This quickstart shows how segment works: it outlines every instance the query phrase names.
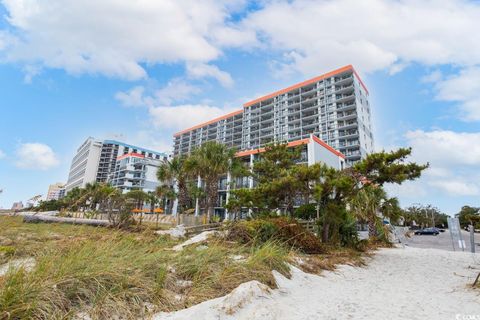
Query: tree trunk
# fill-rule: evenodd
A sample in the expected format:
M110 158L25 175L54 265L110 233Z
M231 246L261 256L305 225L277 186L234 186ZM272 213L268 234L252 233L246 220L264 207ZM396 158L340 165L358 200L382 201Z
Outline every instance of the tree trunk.
M210 223L213 215L214 213L214 208L216 200L218 194L217 189L217 184L218 182L216 178L215 180L207 181L205 183L207 199L206 198L206 203L207 219L208 223Z
M287 205L287 211L290 217L293 218L294 214L294 209L293 202L291 201L289 201Z
M178 213L182 213L185 209L188 199L188 195L187 188L184 182L179 182L178 185L178 206L177 211Z
M368 227L369 237L372 238L376 237L377 236L377 232L375 220L375 219L370 218L368 222Z
M329 230L330 224L324 221L322 231L322 241L323 243L327 243L329 238Z

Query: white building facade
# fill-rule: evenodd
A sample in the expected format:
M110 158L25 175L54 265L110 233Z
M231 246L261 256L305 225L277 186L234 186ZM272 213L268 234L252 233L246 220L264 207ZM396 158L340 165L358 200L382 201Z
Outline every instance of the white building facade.
M93 183L97 182L108 183L116 169L117 161L118 157L132 153L143 155L146 159L159 160L166 159L167 155L163 153L128 144L114 140L97 140L90 137L78 148L77 153L73 158L67 183L65 187L66 194L75 187L83 188L89 183Z
M207 141L216 141L239 150L257 149L273 142L290 142L308 138L313 134L335 149L340 151L346 158L346 164L350 165L363 158L374 150L374 142L371 125L371 114L369 100L369 92L353 67L349 65L259 98L244 104L242 109L182 131L174 135L174 155L188 154L196 147Z
M88 183L92 183L96 181L97 172L99 163L102 146L102 142L90 137L77 149L77 153L73 159L71 165L67 182L65 188L66 193L75 188L83 188Z

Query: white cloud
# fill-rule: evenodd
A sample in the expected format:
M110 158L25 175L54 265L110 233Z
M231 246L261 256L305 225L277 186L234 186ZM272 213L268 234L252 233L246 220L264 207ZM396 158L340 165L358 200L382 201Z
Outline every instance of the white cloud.
M23 169L31 169L46 170L56 166L59 164L59 160L54 152L48 145L40 143L23 143L17 148L16 153L16 157L17 159L15 163L16 166Z
M190 98L192 95L197 94L201 91L198 87L192 85L180 79L172 79L165 87L160 89L155 92L156 101L160 103L169 105L173 102L180 101L184 101Z
M368 72L387 69L392 73L398 72L406 65L412 62L430 66L445 64L455 64L461 66L480 64L480 42L470 35L472 30L479 30L480 10L478 3L459 0L430 1L352 0L320 1L300 0L292 1L269 1L258 11L254 12L243 22L245 26L257 31L259 38L264 40L272 49L285 52L294 52L293 61L286 63L296 70L310 75L329 70L334 66L353 64L363 72Z
M400 185L392 184L386 185L385 188L388 194L396 197L407 198L415 198L424 197L428 194L427 191L429 189L424 187L426 186L422 183L423 177L422 180L416 181L408 181Z
M199 105L185 104L185 105L153 107L148 110L151 117L152 121L156 128L161 129L181 130L203 122L205 122L225 114L231 110L226 110L222 108L205 105Z
M405 136L408 142L408 145L412 146L415 158L421 161L430 161L434 166L438 166L442 168L446 168L454 166L480 166L480 144L477 142L480 141L480 132L474 133L448 131L444 130L427 131L418 130L407 132Z
M41 73L41 68L37 66L33 65L26 65L23 69L25 75L24 76L24 83L29 84L31 83L33 78L39 74Z
M480 67L471 67L462 70L457 74L442 80L438 79L435 85L435 88L437 92L436 98L443 101L459 102L460 118L461 118L467 121L480 121Z
M434 189L445 196L471 196L480 195L480 146L477 141L480 141L480 133L474 133L458 132L441 130L429 131L415 130L406 133L407 144L413 148L412 159L417 162L422 163L430 162L430 168L426 170L416 187L426 190ZM402 186L400 192L407 195L409 186Z
M204 63L188 63L187 66L187 72L190 77L195 78L203 78L208 77L216 79L222 86L227 87L233 87L234 82L230 74L226 72L221 70L217 67L213 65L209 65Z
M106 0L102 1L90 0L79 1L73 0L4 0L10 32L4 31L0 34L0 48L4 48L4 59L13 62L37 63L50 68L61 68L72 74L93 73L133 80L146 77L147 73L142 64L197 62L207 63L214 60L220 56L224 47L239 46L255 42L255 33L250 30L241 30L229 22L232 14L244 6L243 1L235 1L227 3L211 0L199 2L194 0L130 1Z
M6 155L0 148L0 159L2 159L6 157Z
M119 101L120 101L123 106L130 107L144 107L145 105L144 94L145 88L141 86L137 86L125 92L118 92L115 94L115 98Z
M147 108L150 121L156 129L168 135L173 131L180 130L212 119L232 111L229 107L222 108L208 105L207 103L199 104L186 104L181 102L189 99L193 95L199 93L200 89L180 79L174 79L164 87L155 91L151 94L145 94L145 87L135 87L125 92L117 92L115 98L123 105L129 107L142 107ZM162 147L166 147L166 143L161 142ZM144 138L146 131L142 131Z
M190 84L179 78L169 81L165 87L155 90L152 94L147 94L145 86L136 86L125 92L116 92L115 97L123 106L130 107L154 107L160 105L170 105L175 102L179 102L187 100L192 97L192 96L201 92L200 88Z
M426 83L435 83L441 80L442 80L443 76L440 70L436 70L426 75L421 78L421 82Z
M478 184L470 183L460 180L436 180L429 183L432 186L439 188L447 194L457 196L473 196L480 195L480 188Z
M156 130L141 130L137 132L133 136L129 137L129 141L136 145L141 145L146 148L153 150L159 151L161 152L172 153L173 144L172 143L172 135L165 135L160 133Z

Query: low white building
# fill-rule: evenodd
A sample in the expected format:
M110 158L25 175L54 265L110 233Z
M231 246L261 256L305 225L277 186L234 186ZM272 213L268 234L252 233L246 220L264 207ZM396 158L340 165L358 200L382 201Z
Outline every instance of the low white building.
M119 189L124 193L133 190L141 190L145 192L154 192L159 185L159 182L157 178L157 172L163 160L149 158L144 155L137 153L128 153L117 158L114 172L109 177L108 182L113 186Z
M300 148L301 154L297 164L312 165L318 163L323 163L330 167L334 168L338 170L343 170L346 166L346 157L340 151L336 150L313 134L306 138L288 142L287 147L291 148L296 147ZM252 177L237 177L233 182L230 174L226 174L219 178L218 197L214 210L215 215L222 217L227 217L228 212L225 208L225 204L228 203L232 189L232 182L238 188L255 188L255 182ZM263 147L261 148L239 151L235 154L245 165L246 167L253 168L255 162L266 149ZM195 210L195 215L202 214L204 209L199 206L198 201ZM177 199L172 212L176 215L178 201ZM203 186L201 181L198 177L197 186L199 187Z

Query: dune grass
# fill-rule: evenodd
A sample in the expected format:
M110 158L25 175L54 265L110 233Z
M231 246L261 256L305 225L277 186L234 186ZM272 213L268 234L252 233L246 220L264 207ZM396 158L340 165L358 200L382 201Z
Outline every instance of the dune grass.
M109 319L118 314L127 319L140 318L152 312L177 310L209 299L227 294L241 283L256 279L272 286L276 285L270 270L274 268L286 273L288 269L286 263L288 251L273 243L266 243L262 246L252 247L215 240L209 242L208 246L198 245L190 246L179 253L169 249L179 242L166 237L160 237L147 230L143 232L127 232L103 228L54 224L24 224L19 217L2 217L0 223L0 246L9 254L2 254L2 262L33 256L37 264L29 272L23 268L9 270L0 280L0 319L73 319L81 313L87 314L94 319ZM241 261L235 261L234 256L245 256Z
M93 319L111 319L118 315L122 319L138 319L159 311L171 311L185 308L203 301L225 295L242 283L255 279L272 287L276 286L271 270L276 270L289 277L289 264L302 259L301 267L307 271L317 272L322 269L332 268L334 263L346 263L352 257L359 260L360 254L349 252L315 255L308 255L293 251L277 240L268 240L264 242L244 244L219 238L210 239L207 244L190 245L178 252L170 249L181 241L156 235L149 229L139 232L123 231L99 227L53 224L24 224L20 217L0 217L0 265L17 259L34 258L36 262L34 268L11 268L4 276L0 276L0 319L74 319L86 314Z

